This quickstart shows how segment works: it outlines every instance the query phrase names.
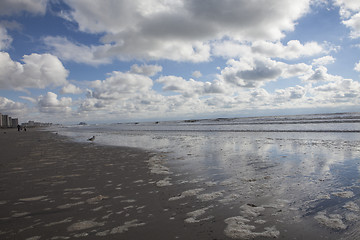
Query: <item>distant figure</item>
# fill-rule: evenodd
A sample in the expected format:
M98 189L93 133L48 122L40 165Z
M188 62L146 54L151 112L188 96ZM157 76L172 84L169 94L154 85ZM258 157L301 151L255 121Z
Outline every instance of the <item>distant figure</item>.
M21 126L19 125L17 125L18 131L22 130L21 129Z
M95 139L95 136L92 136L92 137L88 139L88 141L92 141L92 143Z
M27 130L25 126L24 129L25 133Z

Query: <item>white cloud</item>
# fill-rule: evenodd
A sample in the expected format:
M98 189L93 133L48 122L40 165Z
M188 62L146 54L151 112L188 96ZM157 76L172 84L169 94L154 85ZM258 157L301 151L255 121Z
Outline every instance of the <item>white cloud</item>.
M359 62L355 64L354 70L358 72L360 72L360 60Z
M202 73L199 71L194 71L192 74L193 77L198 78L202 77Z
M116 57L122 60L136 59L168 59L178 61L191 61L196 62L209 61L211 49L210 41L220 40L225 38L240 41L267 40L276 41L282 38L287 31L293 31L297 20L309 11L310 0L301 0L294 2L283 0L271 1L267 0L253 1L241 0L217 1L191 0L183 1L177 0L173 1L155 0L143 1L139 0L117 1L82 1L69 1L65 2L70 6L71 10L62 14L66 19L70 19L78 24L79 30L84 32L104 34L102 41L105 45L107 51L103 51L102 57ZM89 52L94 51L94 47L86 48L82 46L76 46ZM218 47L215 51L217 55L222 55Z
M327 55L329 56L325 56L320 58L315 59L312 61L312 65L317 66L322 66L334 63L336 59L334 57Z
M303 77L303 80L310 81L336 81L341 79L343 79L339 76L332 75L327 73L327 68L323 66L319 66L315 71L313 71L310 75L306 76Z
M78 87L72 84L69 83L63 87L60 91L61 94L80 94L84 91L82 90Z
M156 75L157 73L162 71L162 67L158 65L150 65L144 64L140 66L136 64L135 64L131 66L131 68L130 72L133 73L148 76L150 77Z
M39 110L40 112L49 113L63 113L70 112L71 110L72 99L70 98L64 97L60 99L57 98L57 94L50 92L49 92L45 95L40 95L38 99L38 104Z
M67 84L67 80L68 72L64 67L57 57L49 54L35 54L27 55L23 56L23 60L24 64L18 62L12 61L8 53L4 52L0 52L0 89L6 89L23 90L29 88L44 88L48 86L61 86Z
M316 96L318 104L338 104L353 105L357 105L360 103L359 99L360 95L360 83L351 79L340 79L333 82L314 88L312 94Z
M255 88L263 86L266 82L270 81L274 81L280 78L284 78L299 77L308 74L311 70L311 66L302 63L298 64L290 65L282 62L278 62L267 58L255 57L257 58L250 58L240 59L240 61L232 60L228 60L228 66L224 68L221 72L220 79L222 79L226 82L234 85L239 87L250 88Z
M0 3L0 15L9 15L16 14L20 13L24 11L34 14L39 14L44 15L46 10L46 7L48 0L1 0Z
M93 90L90 95L94 98L107 100L116 99L126 98L135 94L139 94L147 92L152 88L153 84L152 79L147 76L142 75L129 72L124 73L117 71L113 71L107 79L103 80L97 80L92 82L91 86Z
M17 115L22 113L22 114L27 112L26 107L26 105L22 103L16 102L7 98L3 97L0 96L0 113L4 114L15 115L13 114ZM10 116L13 117L18 117L16 116Z
M96 66L98 65L111 63L111 55L106 52L112 47L108 44L97 46L87 46L82 44L74 43L70 42L67 38L63 37L54 37L48 36L43 39L45 44L50 48L53 54L66 61L73 61L79 63L83 63Z
M286 59L296 59L302 57L311 56L319 54L328 51L324 47L315 42L309 42L302 44L297 40L291 40L285 46L280 42L274 42L276 43L265 41L257 41L252 44L252 51L255 53L259 53L265 56L270 57L274 57Z
M360 2L356 0L335 0L335 4L339 6L340 6L340 14L343 19L342 23L351 29L350 37L355 38L359 38L360 36Z
M9 48L13 40L11 36L9 35L8 34L6 28L4 27L0 24L0 50L5 50Z

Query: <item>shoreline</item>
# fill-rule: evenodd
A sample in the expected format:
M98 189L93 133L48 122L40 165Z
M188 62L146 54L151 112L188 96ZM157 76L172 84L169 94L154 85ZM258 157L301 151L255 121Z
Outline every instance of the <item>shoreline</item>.
M193 146L200 151L191 152L188 144L176 146L172 151L183 151L184 157L177 157L171 152L164 153L136 148L103 145L91 142L74 142L70 138L47 131L38 129L25 132L8 130L0 133L1 158L0 163L0 239L43 239L138 239L156 239L160 240L177 239L195 240L266 239L353 239L360 228L356 214L359 210L359 183L350 178L358 176L352 169L358 165L357 148L352 142L324 142L319 145L319 141L275 139L266 138L252 139L241 138L242 152L219 148L223 155L201 156L207 153L205 145L200 142ZM346 164L341 163L327 166L324 161L345 152L355 154L354 159L342 159ZM337 178L330 173L343 177L349 175L339 187L333 186ZM324 150L329 153L318 159L307 157L307 153L317 155ZM318 168L327 170L320 174L309 170ZM261 149L279 148L279 152L273 151L262 151ZM301 156L302 161L295 160Z

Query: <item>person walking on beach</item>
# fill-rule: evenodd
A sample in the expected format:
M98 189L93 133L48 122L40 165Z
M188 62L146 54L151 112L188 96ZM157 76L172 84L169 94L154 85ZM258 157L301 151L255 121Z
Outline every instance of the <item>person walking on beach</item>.
M18 131L22 130L21 129L21 126L19 125L17 125Z

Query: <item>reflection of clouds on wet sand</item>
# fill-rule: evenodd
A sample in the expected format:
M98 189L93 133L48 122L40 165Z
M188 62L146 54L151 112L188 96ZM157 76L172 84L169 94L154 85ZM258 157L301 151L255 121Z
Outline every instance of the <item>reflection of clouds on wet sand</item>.
M168 162L170 167L181 161L182 170L170 168L177 176L172 175L166 178L167 185L188 184L190 189L180 192L176 196L172 196L168 201L173 201L195 196L199 200L211 204L206 207L196 209L191 214L204 214L208 211L213 211L220 205L212 205L216 202L233 210L240 203L249 202L240 207L239 215L224 219L227 226L224 232L228 237L244 239L260 237L277 237L281 234L277 226L283 229L286 224L293 224L297 222L306 221L311 224L311 218L302 216L310 214L319 225L331 229L344 231L360 218L353 214L359 210L356 202L350 201L343 205L339 204L337 198L358 200L355 193L360 184L353 179L343 178L348 172L353 170L353 158L360 158L360 154L354 142L338 139L314 139L302 136L298 138L294 136L272 137L259 135L239 136L218 133L213 135L209 134L178 138L176 144L178 150L171 154L174 159ZM187 172L182 177L190 180L174 181L181 176L180 172ZM196 218L188 218L185 222L189 223L196 222ZM202 217L205 221L210 220L212 215ZM329 209L322 211L318 211L314 209Z

